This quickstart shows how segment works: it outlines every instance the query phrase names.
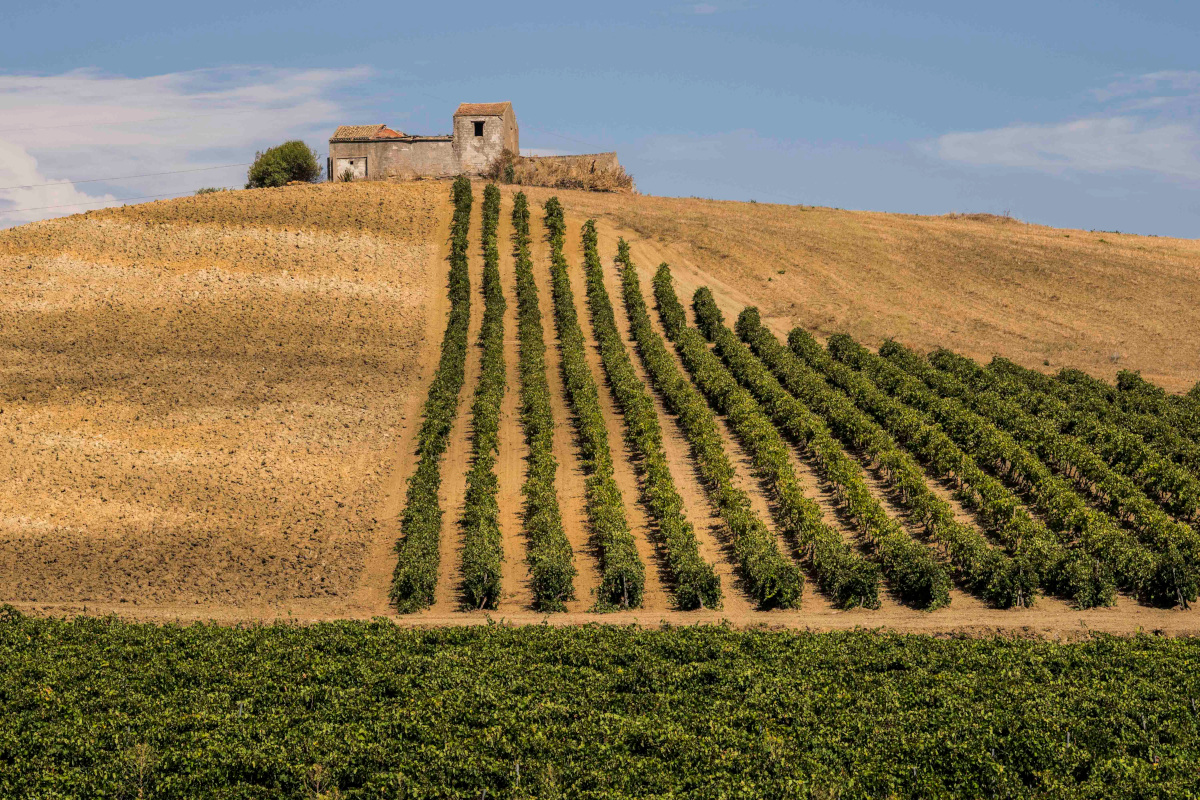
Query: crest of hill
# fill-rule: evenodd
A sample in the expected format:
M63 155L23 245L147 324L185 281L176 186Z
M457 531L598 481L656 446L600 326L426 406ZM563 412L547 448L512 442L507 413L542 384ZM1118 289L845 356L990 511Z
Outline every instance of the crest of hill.
M603 233L627 238L643 271L667 260L685 291L708 284L731 313L753 303L779 332L798 324L823 335L844 331L873 346L890 337L924 350L944 346L985 361L998 354L1047 372L1071 365L1111 381L1119 369L1132 369L1172 391L1186 391L1200 380L1200 351L1193 345L1200 324L1200 241L1044 227L993 214L955 214L932 217L812 207L604 193L520 186L535 204L557 194L573 218L596 217ZM182 224L307 226L313 218L332 228L397 233L388 208L392 201L423 190L420 184L369 183L359 187L327 185L217 194L100 211L90 215ZM68 226L79 217L26 226L0 234L0 248L45 226Z

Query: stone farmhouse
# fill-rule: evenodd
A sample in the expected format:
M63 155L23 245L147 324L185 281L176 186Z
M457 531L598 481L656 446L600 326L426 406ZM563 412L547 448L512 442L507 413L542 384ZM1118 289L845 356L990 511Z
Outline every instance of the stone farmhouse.
M329 141L328 175L331 180L340 180L348 174L354 180L395 178L444 177L462 174L479 175L487 172L506 150L515 155L519 153L519 131L512 104L508 101L496 103L462 103L454 113L452 134L430 136L412 135L390 129L384 124L339 126Z

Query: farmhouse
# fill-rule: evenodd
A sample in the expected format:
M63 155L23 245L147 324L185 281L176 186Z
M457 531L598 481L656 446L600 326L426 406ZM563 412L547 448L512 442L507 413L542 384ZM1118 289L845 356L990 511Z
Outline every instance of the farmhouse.
M451 135L420 136L392 130L384 124L339 126L329 141L328 174L332 181L348 176L353 179L369 179L455 176L461 174L477 175L485 173L506 150L515 155L519 153L519 131L511 102L495 103L463 103L455 110Z

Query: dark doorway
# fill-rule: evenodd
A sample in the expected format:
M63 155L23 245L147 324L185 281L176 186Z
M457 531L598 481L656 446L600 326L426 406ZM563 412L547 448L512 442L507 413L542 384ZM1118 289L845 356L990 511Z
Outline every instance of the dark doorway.
M474 135L477 137L483 137L484 121L476 121L473 123L474 127Z

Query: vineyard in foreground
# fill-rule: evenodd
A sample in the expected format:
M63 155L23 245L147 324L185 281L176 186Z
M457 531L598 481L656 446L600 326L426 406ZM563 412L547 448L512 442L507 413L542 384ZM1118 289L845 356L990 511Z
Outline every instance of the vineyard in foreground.
M839 609L877 609L885 602L936 613L960 596L996 609L1033 608L1047 597L1081 610L1114 605L1120 593L1147 606L1188 609L1200 590L1200 484L1195 470L1200 441L1200 400L1168 394L1127 373L1114 387L1070 369L1049 377L1000 358L985 366L943 348L927 356L889 340L877 355L842 333L823 346L800 327L781 337L764 325L755 307L742 308L731 328L708 286L695 289L690 316L665 262L652 276L653 320L629 246L619 238L606 266L594 219L578 230L576 264L567 255L568 230L562 203L549 196L535 221L525 194L512 196L510 241L517 286L502 286L498 269L501 192L486 185L478 230L472 231L472 186L463 178L454 184L449 318L417 445L418 466L410 479L392 591L398 611L421 611L434 603L436 583L455 575L462 609L497 608L502 597L518 589L502 583L503 537L520 536L526 544L532 610L557 611L582 602L596 612L639 608L655 578L677 610L719 609L734 592L761 610L803 608L806 577L815 583L820 600ZM461 399L472 279L480 279L484 303L471 424L473 448L466 474L458 569L439 568L439 537L446 537L437 489L460 464L440 464ZM522 530L500 530L495 471L499 405L512 368L519 370L526 460ZM583 484L584 547L574 546L565 531L555 481L559 473L551 427L569 424ZM502 342L506 292L518 301L519 364L505 364ZM553 419L545 334L553 327L565 419ZM669 463L664 430L686 441L687 463ZM588 561L596 582L586 597L574 583ZM678 480L696 482L703 492L688 505L679 492ZM716 525L702 531L693 521L701 501ZM471 276L471 250L482 253L482 272ZM622 300L618 318L609 285ZM551 312L542 320L539 290ZM714 563L726 560L723 583Z
M1002 357L985 363L951 349L813 331L782 310L795 287L748 297L720 281L735 260L717 225L690 227L689 202L626 196L596 213L593 195L508 190L467 181L337 184L191 198L23 227L0 235L0 433L7 441L0 476L0 797L592 798L1200 797L1200 661L1194 607L1200 586L1200 395L1169 392L1129 370L1110 383L1073 367L1046 374ZM765 207L739 211L738 235L786 214L801 228L826 212ZM670 231L692 231L697 250L664 248L659 209L677 209ZM712 272L697 270L687 253L713 255ZM922 637L869 627L949 633ZM872 233L854 217L855 241Z
M1200 720L1197 640L1141 637L1067 644L1011 639L944 639L871 633L740 632L713 626L656 631L614 626L403 630L385 621L254 627L154 626L85 619L70 622L11 617L0 623L0 790L4 797L327 797L600 798L668 796L697 798L1192 797L1199 787Z

